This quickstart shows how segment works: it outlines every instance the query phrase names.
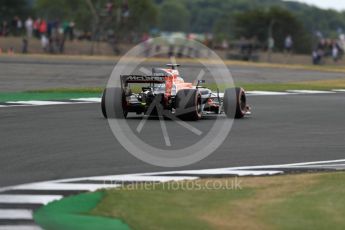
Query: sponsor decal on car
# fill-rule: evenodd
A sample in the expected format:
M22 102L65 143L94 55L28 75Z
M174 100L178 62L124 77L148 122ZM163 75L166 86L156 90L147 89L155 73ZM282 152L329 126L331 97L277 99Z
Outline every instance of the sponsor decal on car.
M136 75L129 75L127 76L122 76L126 82L163 82L165 81L165 77L163 76L152 76Z

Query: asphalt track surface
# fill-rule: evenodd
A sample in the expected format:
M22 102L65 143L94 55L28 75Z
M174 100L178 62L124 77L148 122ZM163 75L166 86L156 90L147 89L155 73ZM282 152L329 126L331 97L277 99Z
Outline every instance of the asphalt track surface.
M136 173L186 169L195 169L274 164L341 159L345 158L345 123L344 119L345 105L345 93L331 94L282 96L260 96L250 97L250 103L253 107L253 116L242 120L236 120L231 132L221 147L210 156L198 163L182 168L160 168L142 162L127 152L114 137L106 121L101 116L99 104L90 104L0 108L0 187L37 181L112 174ZM0 56L0 92L7 92L66 87L72 88L87 87L104 87L115 64L113 60L78 60L24 57L12 57ZM229 66L235 82L261 83L270 82L288 82L344 78L344 73L331 73L303 70L264 68L241 66ZM200 70L199 65L187 64L180 69L186 79L195 79ZM177 136L181 133L181 128L167 122L168 130L171 134ZM207 129L212 120L205 120L192 124L201 129ZM146 140L153 143L157 142L157 132L147 132ZM160 67L163 63L150 63L143 66L147 68ZM160 121L149 121L148 127L155 127ZM138 122L134 118L130 123Z
M108 60L78 60L72 59L35 58L30 56L26 57L23 56L17 57L0 56L0 92L6 92L21 91L41 89L60 88L101 87L105 86L116 63L116 60L106 59ZM232 74L233 79L237 83L266 83L289 82L318 80L335 79L344 78L344 73L326 72L322 72L307 70L279 69L277 68L264 68L260 67L232 65L228 67ZM181 73L187 81L193 81L200 72L200 65L184 63L179 63L183 65L179 69ZM153 67L164 67L164 62L159 63L144 63L143 66L149 70ZM207 72L204 79L208 79ZM167 58L166 63L171 62Z
M224 167L274 164L341 159L345 159L345 99L345 93L336 93L332 94L275 96L256 96L250 97L250 103L253 107L253 115L243 120L236 120L230 134L220 148L210 156L195 164L181 168L163 168L150 165L138 160L126 151L114 137L108 125L107 121L102 118L99 104L89 104L25 107L0 108L1 119L0 126L0 187L30 182L77 177L161 171L187 169L217 168ZM204 120L192 124L201 129L212 121ZM172 125L168 125L169 132L178 135L179 127ZM148 133L146 138L156 141L155 134ZM147 123L148 127L159 122L154 120Z

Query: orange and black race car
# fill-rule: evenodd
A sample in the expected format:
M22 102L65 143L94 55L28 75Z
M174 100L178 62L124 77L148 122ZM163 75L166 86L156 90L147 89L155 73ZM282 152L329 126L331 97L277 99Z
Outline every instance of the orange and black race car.
M178 64L168 64L168 68L153 68L151 76L143 75L121 75L121 87L114 87L106 88L103 93L101 107L104 118L126 118L129 113L143 114L150 116L165 116L166 114L173 115L182 120L198 120L207 114L224 114L230 118L241 118L250 113L244 89L240 88L230 88L225 90L224 93L215 92L201 85L206 82L202 80L197 81L195 85L185 82L177 70Z

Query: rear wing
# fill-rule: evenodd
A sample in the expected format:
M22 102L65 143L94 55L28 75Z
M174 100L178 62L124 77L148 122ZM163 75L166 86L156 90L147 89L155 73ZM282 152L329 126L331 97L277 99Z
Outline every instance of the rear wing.
M154 75L150 76L146 75L121 75L121 81L123 85L127 85L129 83L159 83L157 84L165 83L166 79L166 76L164 76L157 74L159 75Z

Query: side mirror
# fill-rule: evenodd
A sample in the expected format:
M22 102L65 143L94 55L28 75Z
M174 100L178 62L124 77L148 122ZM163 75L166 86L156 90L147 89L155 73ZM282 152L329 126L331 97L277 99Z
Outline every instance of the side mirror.
M196 87L198 88L200 84L203 84L207 82L204 80L198 80L197 83Z

